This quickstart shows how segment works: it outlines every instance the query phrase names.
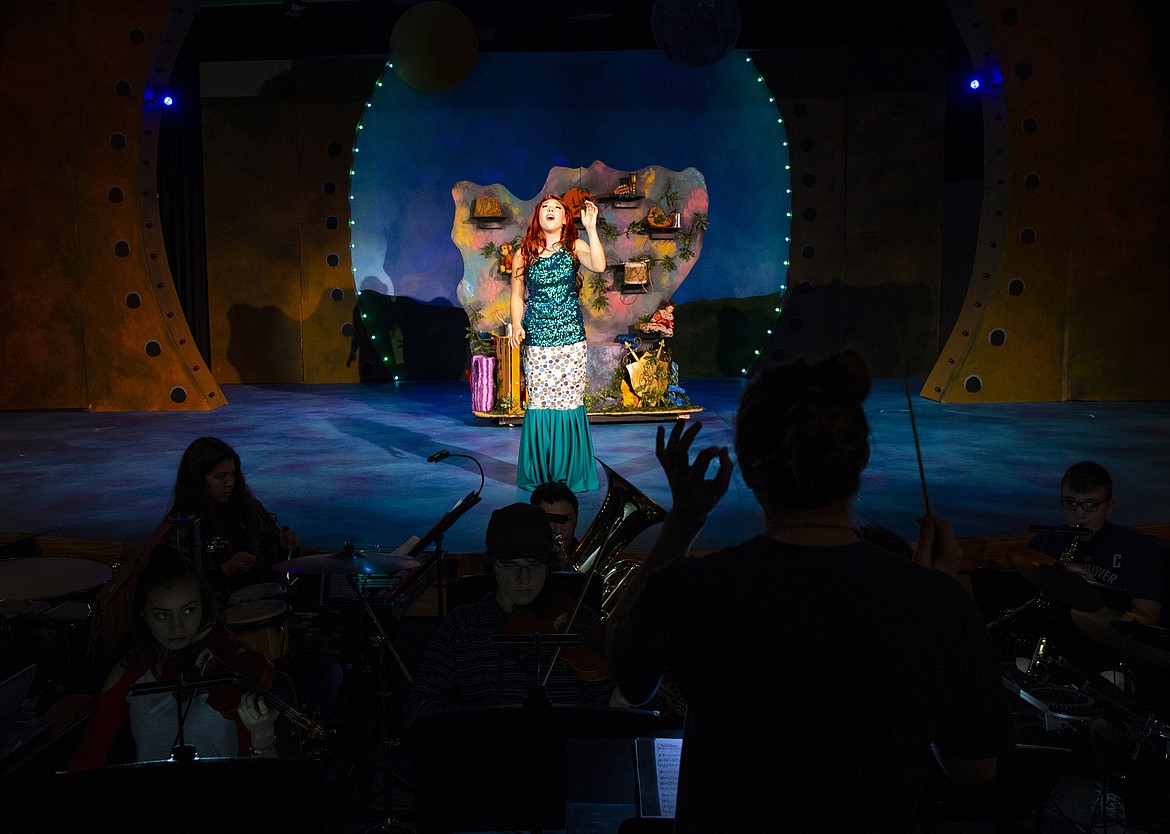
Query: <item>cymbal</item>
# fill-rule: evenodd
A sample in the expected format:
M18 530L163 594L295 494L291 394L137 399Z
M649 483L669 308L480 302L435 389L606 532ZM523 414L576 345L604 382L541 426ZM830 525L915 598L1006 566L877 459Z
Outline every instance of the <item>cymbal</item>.
M346 547L336 553L305 556L273 564L273 569L280 572L296 574L325 574L356 575L376 573L387 573L419 567L420 562L413 557L392 553L379 553L369 554L355 549L347 543Z
M1009 561L1023 577L1046 593L1051 599L1069 606L1075 610L1089 612L1101 610L1106 606L1100 592L1082 576L1067 569L1062 563L1038 551L1023 547L1015 547L1006 551Z
M1121 619L1123 613L1106 608L1094 612L1070 611L1071 619L1078 629L1120 658L1146 667L1165 670L1170 668L1170 630L1156 626L1146 625Z
M48 600L97 589L112 577L113 569L105 563L87 558L63 556L36 556L0 560L0 598L11 600Z
M1011 547L1006 551L1009 562L1023 577L1036 586L1040 585L1040 566L1045 565L1051 566L1057 564L1056 560L1038 551L1024 547Z

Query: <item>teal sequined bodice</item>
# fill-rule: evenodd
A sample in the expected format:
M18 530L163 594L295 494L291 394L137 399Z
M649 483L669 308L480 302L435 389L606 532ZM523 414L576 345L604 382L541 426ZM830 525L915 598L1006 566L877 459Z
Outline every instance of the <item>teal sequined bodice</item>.
M527 296L523 324L526 333L525 344L542 347L574 344L586 340L582 314L575 287L576 263L565 249L559 249L547 258L538 258L528 266L524 277L527 290Z

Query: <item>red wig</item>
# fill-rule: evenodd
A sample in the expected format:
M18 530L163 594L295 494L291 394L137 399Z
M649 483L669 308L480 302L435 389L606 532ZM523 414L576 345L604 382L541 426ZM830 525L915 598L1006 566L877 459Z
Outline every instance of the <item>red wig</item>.
M565 223L560 240L562 247L576 260L575 244L579 237L574 221L571 210L559 196L549 194L542 198L534 209L520 246L523 264L525 268L537 259L544 248L545 238L539 222L541 206L549 200L554 200L561 204L565 211Z

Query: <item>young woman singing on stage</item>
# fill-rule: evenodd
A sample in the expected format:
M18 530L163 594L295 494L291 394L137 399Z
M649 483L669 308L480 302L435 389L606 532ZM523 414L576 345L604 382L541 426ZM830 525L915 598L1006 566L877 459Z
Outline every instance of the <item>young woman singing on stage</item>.
M528 398L518 457L517 486L529 491L544 482L564 480L574 493L599 488L587 415L583 400L586 378L587 344L578 294L577 272L580 265L598 273L606 268L606 257L596 231L598 206L585 200L580 218L589 242L580 239L572 215L561 198L549 195L535 209L519 249L513 257L511 295L512 347L523 347L522 363Z

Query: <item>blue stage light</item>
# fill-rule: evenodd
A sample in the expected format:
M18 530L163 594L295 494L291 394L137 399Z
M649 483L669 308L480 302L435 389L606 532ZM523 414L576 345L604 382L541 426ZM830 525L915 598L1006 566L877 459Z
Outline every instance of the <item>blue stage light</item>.
M976 78L971 80L969 85L971 90L978 90L981 85L980 81Z
M172 96L168 95L164 95L162 99L162 103L166 106L171 106L174 104L174 100Z

